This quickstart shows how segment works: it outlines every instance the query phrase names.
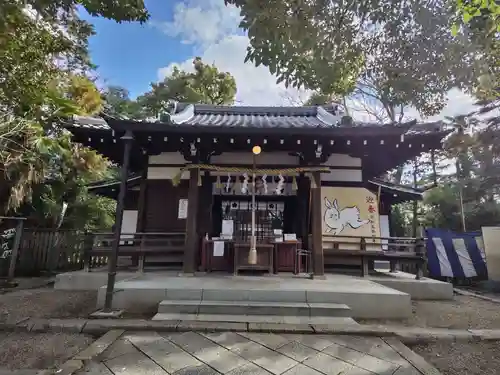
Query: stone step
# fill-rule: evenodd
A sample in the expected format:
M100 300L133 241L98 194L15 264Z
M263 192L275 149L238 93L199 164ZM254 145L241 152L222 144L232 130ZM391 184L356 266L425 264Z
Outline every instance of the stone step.
M243 315L221 314L193 314L171 313L157 313L151 320L166 321L187 321L210 322L252 323L292 324L302 324L331 325L345 326L348 325L359 325L355 320L349 317L328 317L288 316L264 315Z
M163 300L158 307L158 313L204 314L213 315L219 314L236 315L292 316L307 317L323 316L328 317L347 317L351 316L351 310L346 304L324 303L282 302L240 301L223 301L173 300Z

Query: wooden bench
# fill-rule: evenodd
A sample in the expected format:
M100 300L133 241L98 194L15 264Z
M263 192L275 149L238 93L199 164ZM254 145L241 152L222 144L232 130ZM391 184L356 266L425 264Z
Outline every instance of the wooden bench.
M370 238L346 236L323 236L323 242L332 244L334 248L324 248L325 265L327 258L346 258L359 259L361 263L361 275L365 278L368 274L370 262L379 261L389 261L390 265L390 271L395 272L399 263L408 263L416 265L416 280L423 278L423 272L426 262L424 238L386 238L378 237ZM381 250L367 249L368 245L374 247L380 247ZM357 246L357 250L352 248Z
M138 258L138 263L137 268L139 272L144 272L145 262L147 256L159 256L166 257L169 262L182 264L185 250L185 233L134 233L132 234L121 234L118 252L118 256L129 256ZM109 257L112 253L112 246L115 236L111 233L92 233L87 235L86 241L84 261L84 269L90 273L94 257Z

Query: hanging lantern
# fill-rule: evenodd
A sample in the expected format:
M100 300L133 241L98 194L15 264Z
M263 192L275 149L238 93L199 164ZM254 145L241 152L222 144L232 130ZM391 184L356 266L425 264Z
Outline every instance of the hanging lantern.
M221 189L221 182L219 174L216 178L216 189Z
M292 179L292 191L294 191L294 192L298 190L297 179L296 181L296 176L294 175Z
M202 181L201 170L198 169L198 186L202 186Z

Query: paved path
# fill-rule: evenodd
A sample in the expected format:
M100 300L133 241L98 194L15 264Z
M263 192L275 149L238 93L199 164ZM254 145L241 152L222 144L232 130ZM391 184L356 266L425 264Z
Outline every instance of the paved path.
M323 375L414 375L429 374L440 375L437 371L393 337L385 339L370 337L348 336L285 334L234 332L201 333L191 332L178 333L134 332L126 332L122 335L118 332L118 339L77 374L112 375L220 375ZM103 346L97 343L96 347Z

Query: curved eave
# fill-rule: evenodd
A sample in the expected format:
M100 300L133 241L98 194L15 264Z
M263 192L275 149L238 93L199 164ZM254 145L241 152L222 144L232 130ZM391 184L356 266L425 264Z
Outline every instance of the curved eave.
M423 199L423 191L407 186L395 184L390 183L382 180L375 179L367 181L371 186L371 190L376 191L380 190L383 200L391 204L395 204L402 203L408 201L418 201Z
M117 179L112 179L110 180L95 182L91 184L87 185L87 190L91 193L102 196L110 198L116 200L119 192L120 181ZM143 176L132 176L127 181L127 189L130 189L139 186Z
M133 132L149 132L153 133L160 132L166 134L181 134L192 135L196 134L225 135L262 135L264 131L266 135L290 135L291 131L295 136L325 136L329 137L342 136L360 137L369 136L401 136L408 132L408 128L388 126L356 126L352 127L344 126L334 126L330 127L322 126L294 126L291 124L285 127L269 126L260 126L260 127L236 125L232 126L223 126L175 124L163 123L140 122L125 120L108 120L108 123L112 129L118 132L132 131ZM425 133L411 132L408 136L417 136L427 134L438 134L441 132Z

